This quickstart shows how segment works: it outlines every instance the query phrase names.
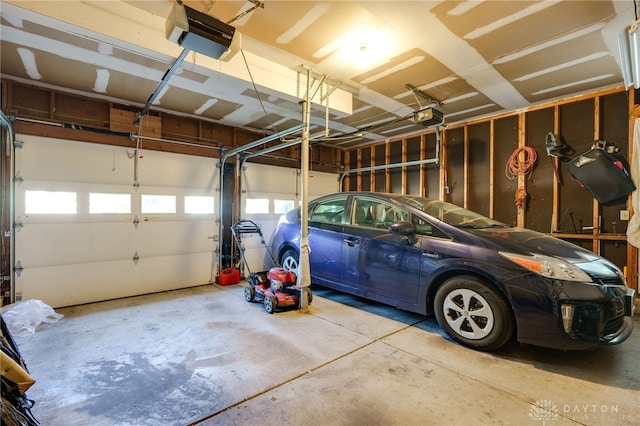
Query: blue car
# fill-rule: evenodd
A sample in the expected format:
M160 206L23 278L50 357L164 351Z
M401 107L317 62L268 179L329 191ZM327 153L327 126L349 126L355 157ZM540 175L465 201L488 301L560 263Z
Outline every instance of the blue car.
M514 336L520 343L569 350L593 349L600 344L614 345L624 341L631 335L635 292L627 287L625 279L618 267L594 253L559 239L534 231L510 226L449 203L417 196L367 192L345 192L325 196L310 202L308 212L311 282L320 285L424 315L434 314L441 327L455 340L474 349L492 351L504 345ZM297 270L299 262L300 232L300 209L295 209L281 217L272 241L272 252L286 269Z

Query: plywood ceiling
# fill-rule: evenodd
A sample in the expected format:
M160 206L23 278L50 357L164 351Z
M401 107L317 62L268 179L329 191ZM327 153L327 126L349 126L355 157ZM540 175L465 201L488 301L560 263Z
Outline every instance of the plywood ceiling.
M634 19L634 1L587 1L565 0L513 1L264 1L261 6L239 18L244 12L257 4L250 1L184 1L186 5L231 23L242 36L241 49L227 60L219 61L191 52L152 107L269 133L282 130L301 119L300 102L306 93L307 75L311 75L315 102L311 119L313 137L342 149L401 137L424 131L422 126L413 122L412 112L429 103L406 87L416 87L438 102L449 124L499 112L525 108L539 103L624 84L618 63L617 35ZM144 104L183 49L165 38L165 23L175 2L171 0L126 1L40 1L10 0L1 2L1 70L3 77L38 85L43 85L140 106Z

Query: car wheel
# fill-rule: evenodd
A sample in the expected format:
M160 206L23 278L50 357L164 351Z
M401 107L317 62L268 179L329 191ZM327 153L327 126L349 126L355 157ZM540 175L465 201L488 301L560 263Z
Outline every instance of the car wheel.
M297 251L293 249L288 249L282 257L281 262L282 267L289 271L291 271L297 274L299 265L299 255Z
M270 314L272 314L275 310L277 305L277 301L275 297L271 295L265 297L264 302L264 307L266 311Z
M254 289L250 286L245 286L244 289L244 296L246 301L249 302L253 302L254 300L255 293Z
M470 276L459 276L447 280L437 291L435 297L435 315L440 326L453 338L464 345L472 348L487 351L495 350L505 344L512 336L514 329L514 321L506 301L497 291L477 278Z

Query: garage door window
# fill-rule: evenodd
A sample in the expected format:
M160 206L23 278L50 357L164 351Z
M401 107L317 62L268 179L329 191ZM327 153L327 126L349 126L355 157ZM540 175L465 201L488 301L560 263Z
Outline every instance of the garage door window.
M141 197L141 213L146 214L156 213L176 214L176 195L155 195L143 194Z
M25 193L25 214L77 214L77 194L74 192L52 191L41 191L27 190Z
M246 203L245 212L249 214L269 214L269 199L261 198L247 198Z
M274 214L284 214L288 212L294 208L294 201L292 200L281 200L277 199L275 200L274 201Z
M214 214L214 198L210 196L185 196L185 214Z
M131 194L107 193L89 193L89 214L131 214Z

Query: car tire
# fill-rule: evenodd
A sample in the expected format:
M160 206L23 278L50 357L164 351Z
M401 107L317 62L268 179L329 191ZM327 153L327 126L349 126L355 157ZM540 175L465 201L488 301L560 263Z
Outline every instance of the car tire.
M453 339L466 346L483 351L493 351L504 345L512 337L515 327L513 317L506 301L492 286L473 276L457 276L447 280L436 292L434 309L437 321L440 325Z
M299 254L296 250L292 249L286 250L281 259L281 263L282 267L297 274L299 266Z
M265 296L264 303L264 307L266 311L270 314L273 314L277 306L277 299L272 295L267 295L269 296Z

